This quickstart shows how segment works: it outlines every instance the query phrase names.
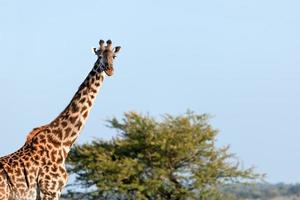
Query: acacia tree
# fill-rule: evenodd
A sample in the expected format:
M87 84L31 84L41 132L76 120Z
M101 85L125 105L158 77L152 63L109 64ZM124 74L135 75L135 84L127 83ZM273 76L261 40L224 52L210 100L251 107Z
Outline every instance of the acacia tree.
M199 115L189 112L185 115L177 116L165 115L162 120L158 121L148 115L144 116L133 112L125 113L123 120L120 121L115 118L108 121L111 128L116 129L119 135L110 141L101 140L99 139L83 145L77 145L71 150L68 162L69 171L76 175L76 183L85 188L87 188L86 192L81 192L69 190L66 196L90 199L142 199L153 200L166 199L170 200L201 199L223 199L221 194L217 192L217 186L221 184L230 183L247 179L255 179L261 176L249 169L241 169L237 160L229 151L229 146L219 148L215 145L217 133L208 122L206 115Z

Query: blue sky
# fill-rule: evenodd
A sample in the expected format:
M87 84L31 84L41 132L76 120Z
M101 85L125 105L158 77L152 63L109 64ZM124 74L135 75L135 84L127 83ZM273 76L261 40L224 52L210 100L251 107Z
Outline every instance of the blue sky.
M115 63L116 71L114 76L107 78L86 126L78 142L87 142L96 137L108 139L116 134L105 126L105 120L114 116L121 117L123 112L132 110L153 115L158 117L165 113L181 114L190 109L198 113L207 113L213 116L211 122L220 132L218 138L219 145L231 144L231 151L241 159L245 167L257 166L257 171L267 173L269 182L300 182L300 136L299 131L300 103L300 25L300 1L252 0L203 1L197 0L187 0L183 1L169 0L83 1L26 1L0 0L0 83L2 91L0 101L1 141L0 156L14 151L23 144L27 133L33 128L49 122L65 107L91 68L96 58L91 52L91 47L96 46L99 39L112 39L115 44L122 46L122 50Z

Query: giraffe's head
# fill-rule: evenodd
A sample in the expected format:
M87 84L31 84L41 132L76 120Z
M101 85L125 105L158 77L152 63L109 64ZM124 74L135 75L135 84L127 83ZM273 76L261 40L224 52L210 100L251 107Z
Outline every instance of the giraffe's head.
M113 75L114 70L113 65L113 61L116 57L116 55L119 51L121 48L120 46L112 47L112 42L113 41L109 40L106 42L106 46L104 40L100 40L99 43L99 47L97 51L94 47L94 51L96 55L97 55L99 60L99 64L103 66L105 69L105 73L109 76Z

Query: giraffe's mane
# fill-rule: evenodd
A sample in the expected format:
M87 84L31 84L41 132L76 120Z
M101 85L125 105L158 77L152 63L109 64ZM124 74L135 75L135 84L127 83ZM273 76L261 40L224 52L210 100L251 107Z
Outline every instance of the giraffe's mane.
M26 138L26 143L27 143L31 142L34 137L43 131L49 126L45 125L43 126L42 126L35 128L29 133L28 134Z

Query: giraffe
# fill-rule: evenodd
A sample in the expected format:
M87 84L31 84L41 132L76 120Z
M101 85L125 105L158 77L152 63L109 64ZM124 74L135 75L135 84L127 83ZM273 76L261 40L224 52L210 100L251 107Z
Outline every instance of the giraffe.
M58 200L60 196L61 192L67 181L68 175L65 166L65 161L71 147L80 133L86 121L93 104L106 76L112 76L114 71L113 61L121 47L113 47L110 39L106 43L100 39L98 50L94 48L94 52L98 57L92 69L77 91L69 104L53 121L46 125L33 129L27 136L25 144L17 151L9 155L0 158L0 200Z

